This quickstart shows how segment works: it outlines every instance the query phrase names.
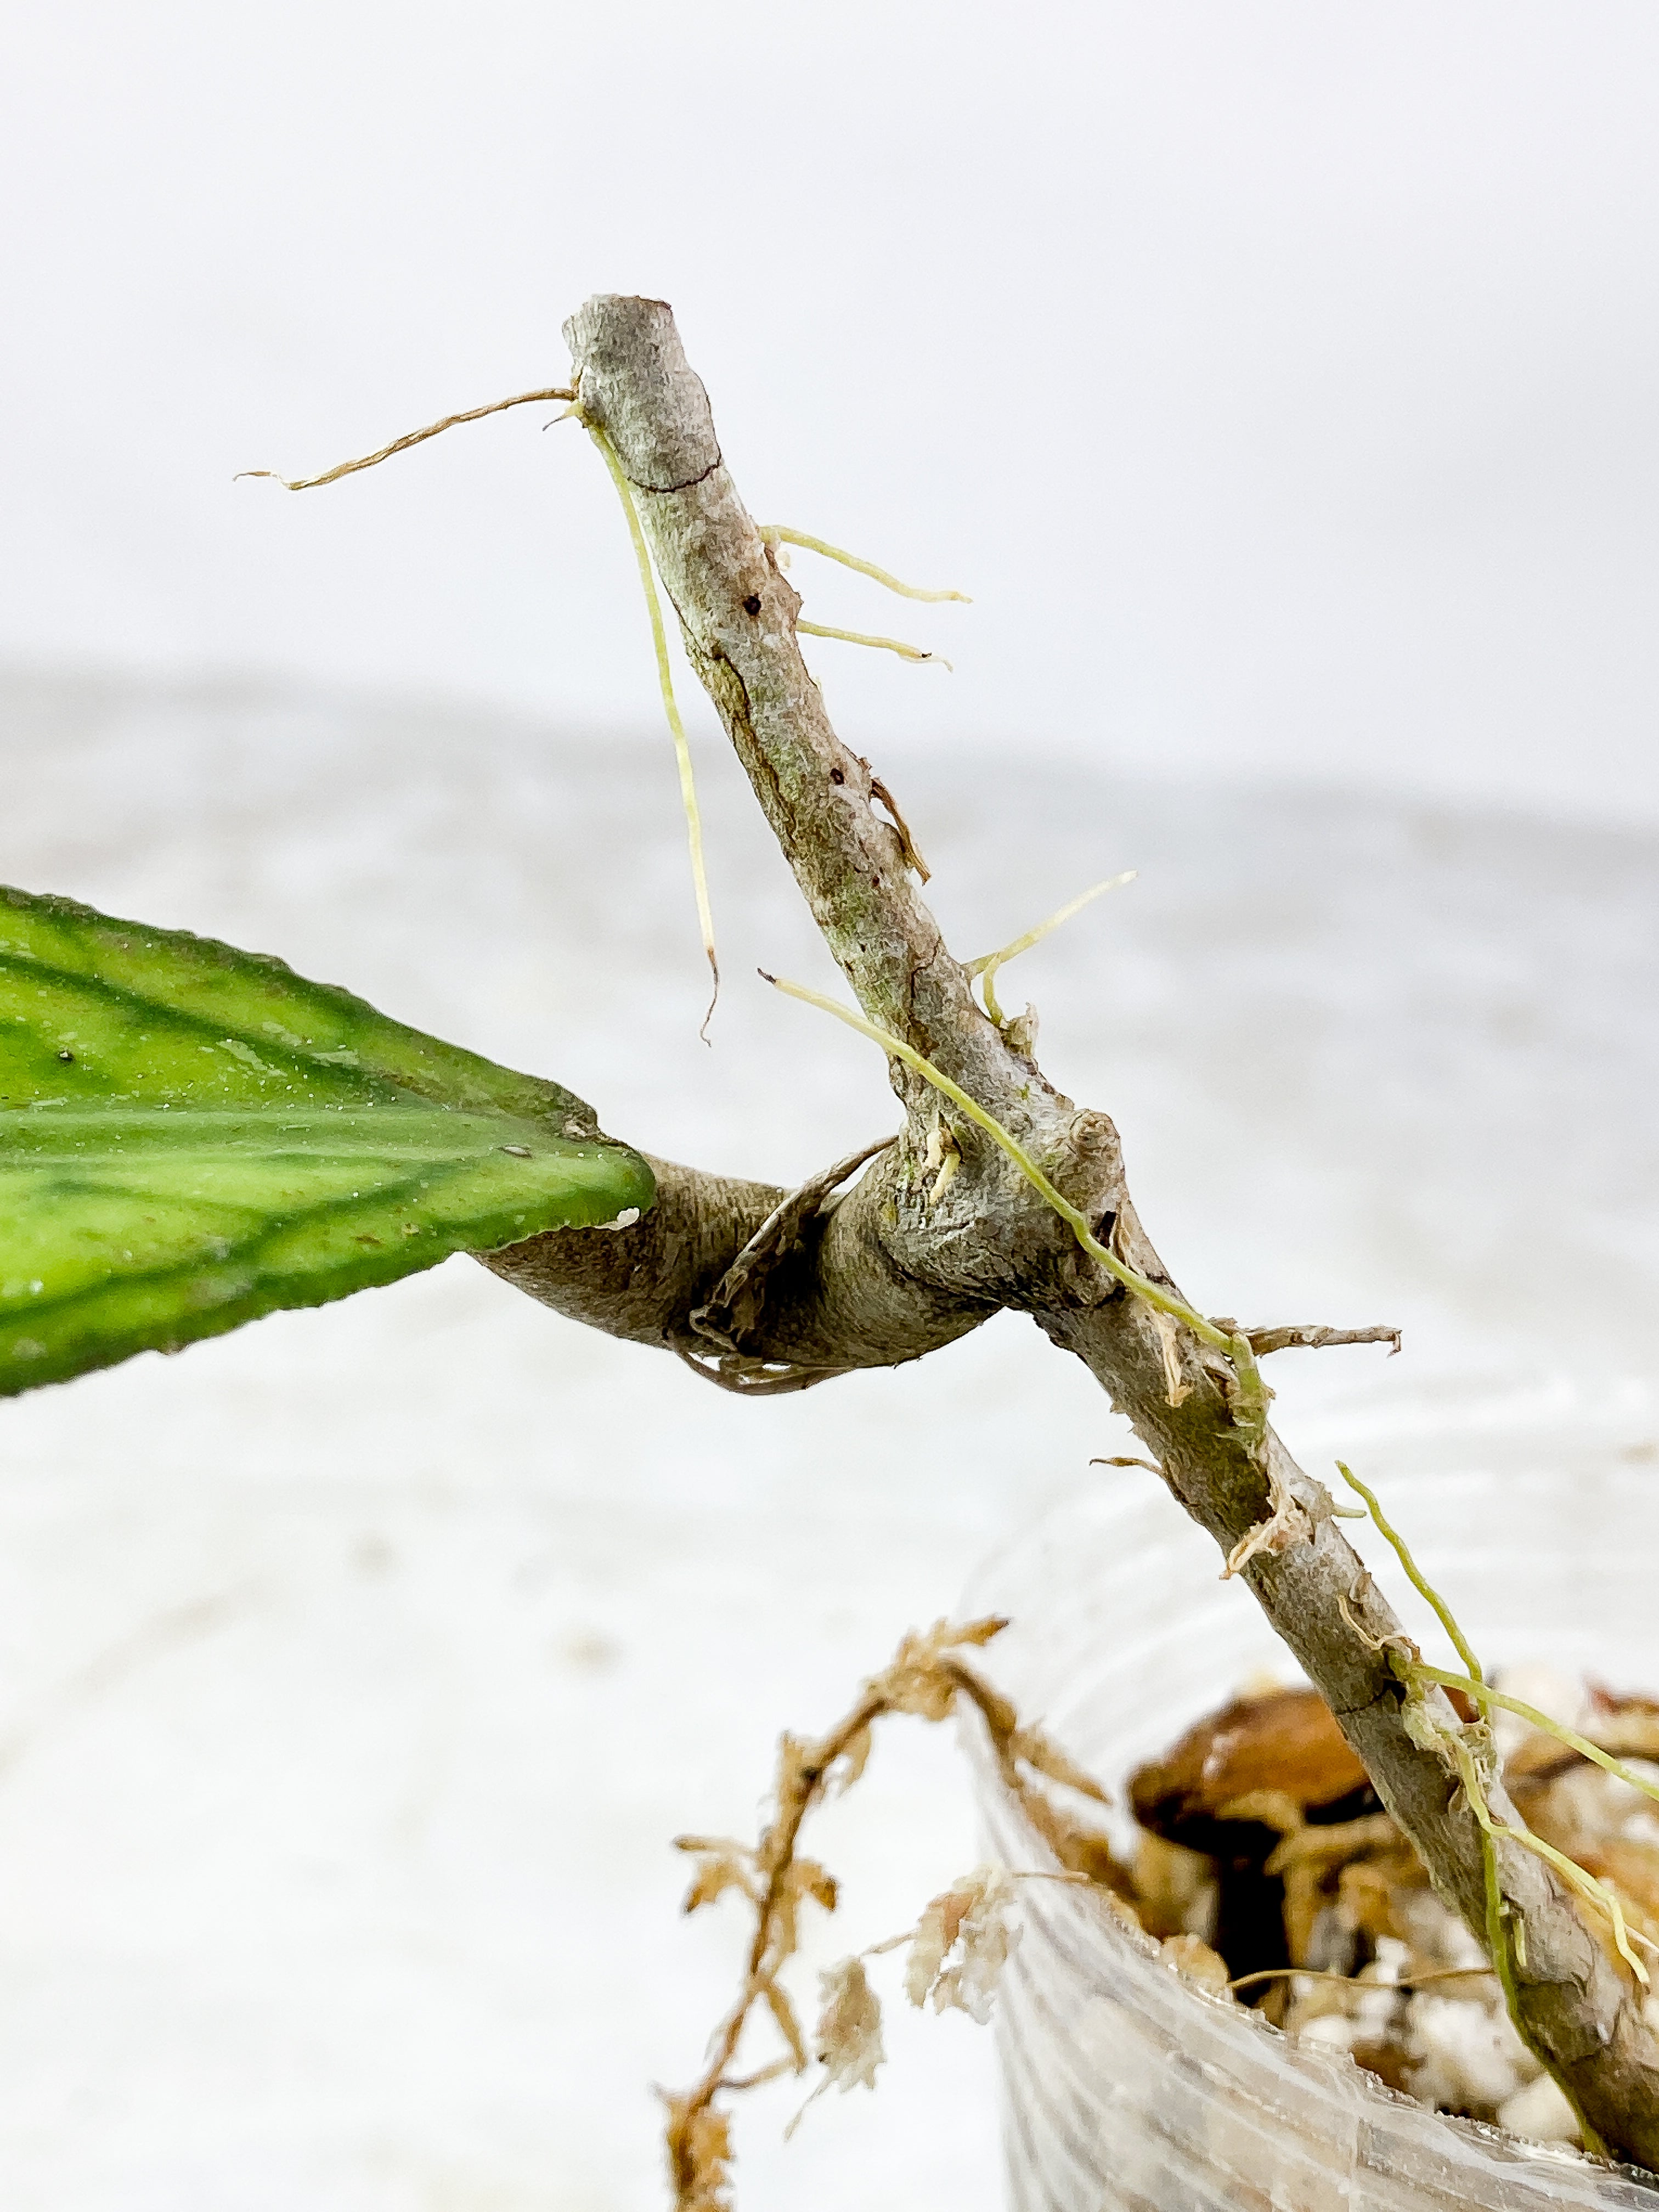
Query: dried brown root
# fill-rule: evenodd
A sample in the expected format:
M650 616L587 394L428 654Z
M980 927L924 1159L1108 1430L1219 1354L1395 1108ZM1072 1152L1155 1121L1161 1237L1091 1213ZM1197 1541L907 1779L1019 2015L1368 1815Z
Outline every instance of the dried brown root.
M749 1954L737 1997L714 2031L702 2076L686 2092L666 2094L665 2146L677 2212L729 2212L732 2150L728 2116L715 2108L717 2098L818 2063L824 2070L812 2094L870 2085L884 2059L880 2007L862 1964L865 1957L908 1943L907 1993L914 2003L958 2008L983 2021L999 1972L1018 1936L1007 1917L1014 1883L1030 1877L1090 1881L1127 1899L1133 1884L1102 1837L1054 1805L1036 1778L1104 1803L1102 1788L966 1664L961 1653L988 1644L1007 1624L995 1616L906 1636L886 1669L872 1678L849 1711L819 1738L781 1737L771 1814L755 1846L726 1838L686 1835L675 1840L698 1863L684 1907L690 1912L732 1891L743 1897L755 1918ZM1001 1774L1066 1871L1056 1876L1031 1877L981 1867L929 1902L915 1929L835 1965L820 1976L820 2013L809 2045L779 1975L798 1948L800 1911L807 1900L834 1911L839 1898L833 1875L797 1850L803 1821L814 1806L854 1785L865 1769L877 1720L896 1713L943 1723L965 1698L981 1713ZM784 2042L787 2055L741 2076L731 2071L747 2027L763 2008Z
M574 388L550 387L521 394L495 403L449 416L416 431L403 435L370 454L343 463L312 479L288 480L271 470L258 469L240 472L237 481L244 477L275 480L289 492L323 487L347 476L375 466L402 452L456 427L526 404L574 400Z
M1371 1325L1351 1330L1310 1324L1267 1327L1239 1330L1236 1321L1218 1317L1216 1326L1243 1334L1259 1358L1289 1348L1322 1348L1375 1343L1389 1343L1392 1358L1402 1349L1402 1330L1389 1325Z

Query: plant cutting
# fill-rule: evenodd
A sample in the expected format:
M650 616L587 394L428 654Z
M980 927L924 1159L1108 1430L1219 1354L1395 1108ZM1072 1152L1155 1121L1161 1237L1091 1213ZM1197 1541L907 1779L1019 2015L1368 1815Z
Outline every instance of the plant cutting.
M1004 1011L994 980L1015 948L973 961L952 954L923 900L918 846L880 777L833 730L800 649L801 601L780 562L783 545L812 540L753 523L723 463L708 400L662 302L604 295L571 319L569 381L528 397L563 398L602 453L638 534L642 576L656 581L854 1003L842 1012L887 1055L902 1126L790 1192L643 1158L602 1134L593 1114L556 1085L494 1068L255 957L106 919L30 891L0 907L0 1057L7 1203L0 1231L0 1389L34 1388L151 1349L171 1351L286 1304L317 1304L471 1249L500 1277L584 1324L665 1351L732 1395L770 1395L927 1355L1006 1309L1023 1311L1099 1381L1176 1498L1216 1542L1220 1569L1243 1580L1327 1705L1437 1893L1481 1942L1506 1931L1508 1990L1516 2029L1601 2144L1639 2164L1659 2167L1659 2050L1637 1977L1600 1944L1573 1880L1537 1850L1443 1681L1409 1655L1400 1626L1345 1536L1331 1492L1299 1467L1271 1426L1262 1362L1285 1350L1393 1334L1206 1316L1185 1298L1137 1217L1112 1121L1060 1095L1036 1062L1035 1018ZM714 930L698 862L699 899L712 965Z

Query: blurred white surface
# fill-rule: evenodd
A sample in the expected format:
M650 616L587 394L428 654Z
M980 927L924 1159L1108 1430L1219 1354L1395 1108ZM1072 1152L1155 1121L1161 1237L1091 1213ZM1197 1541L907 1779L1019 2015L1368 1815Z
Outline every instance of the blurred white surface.
M0 2172L15 2212L612 2212L657 2201L656 2082L688 2081L738 1966L735 1917L678 1918L677 1830L749 1832L779 1728L823 1725L908 1626L951 1609L971 1566L1054 1502L1113 1477L1085 1462L1127 1442L1089 1379L1011 1317L917 1367L748 1407L701 1387L665 1355L611 1345L459 1262L395 1289L7 1404L0 1476ZM1142 1212L1192 1296L1250 1319L1404 1323L1405 1358L1356 1350L1275 1362L1282 1425L1316 1467L1340 1448L1365 1465L1411 1437L1590 1430L1616 1448L1650 1445L1659 1274L1657 840L1382 802L1148 782L927 738L883 742L877 762L911 817L952 943L988 949L1092 879L1131 865L1143 874L1005 975L1044 1012L1043 1059L1057 1081L1119 1118ZM703 988L668 742L276 686L138 686L17 678L0 684L4 878L275 952L459 1042L569 1083L617 1133L665 1153L790 1181L891 1122L879 1056L754 980L755 963L823 979L826 966L731 759L703 748L711 874L727 982L708 1052L696 1042ZM787 2087L738 2118L742 2212L998 2203L989 2041L963 2021L894 2017L880 2094L823 2100L786 2149ZM820 1961L895 1931L977 1851L952 1747L908 1723L818 1832L847 1903L812 1945Z
M976 612L906 611L961 672L896 687L874 657L825 648L841 701L872 734L969 732L1090 759L1563 805L1610 818L1659 814L1653 730L1659 456L1659 16L1647 0L1464 0L1455 8L1394 0L841 0L830 9L749 0L481 0L7 1L1 90L0 653L194 672L248 668L624 721L652 707L627 546L603 472L573 428L542 436L537 410L460 431L374 475L294 499L234 471L309 474L446 413L560 380L562 319L592 290L646 290L674 301L745 495L759 512L976 595ZM801 562L815 618L857 629L899 627L864 585Z

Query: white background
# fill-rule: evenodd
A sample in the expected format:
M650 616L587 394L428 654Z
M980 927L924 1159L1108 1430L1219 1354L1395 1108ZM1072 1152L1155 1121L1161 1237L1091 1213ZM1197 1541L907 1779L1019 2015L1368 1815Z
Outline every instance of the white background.
M459 1042L566 1080L636 1143L787 1182L888 1125L879 1059L752 980L822 961L705 706L693 698L727 985L708 1053L681 826L622 519L580 434L526 408L328 490L292 498L234 470L319 468L444 412L560 378L562 317L601 287L672 299L751 506L976 598L972 609L904 607L800 557L811 615L939 643L957 673L811 647L844 735L876 756L938 872L928 892L960 952L988 950L1095 877L1139 865L1142 878L1023 963L1055 1080L1119 1119L1142 1212L1192 1296L1252 1319L1403 1322L1407 1352L1285 1361L1279 1412L1307 1462L1465 1464L1558 1434L1650 1453L1659 1227L1654 562L1657 20L1647 6L386 8L240 5L8 9L0 79L0 877L275 951ZM0 1427L0 2191L18 2212L617 2212L658 2189L653 2081L684 2081L735 1971L733 1917L678 1922L675 1829L750 1827L778 1727L821 1724L906 1627L951 1607L970 1567L1129 1441L1085 1377L1012 1316L922 1366L739 1409L657 1357L575 1330L460 1261L394 1290L18 1401ZM991 2210L1000 2192L989 2045L962 2021L896 2024L880 2094L825 2101L783 2152L792 2088L739 2124L743 2212ZM818 1960L890 1933L976 1848L947 1744L886 1750L823 1843L848 1893Z
M1644 0L1397 0L1395 4L891 5L375 4L95 5L9 8L1 107L0 649L24 657L286 672L630 719L652 705L621 529L594 458L534 410L456 434L380 476L295 499L231 475L261 464L305 475L446 412L560 380L562 318L592 289L653 291L678 307L740 483L757 510L976 595L976 611L905 615L957 660L957 677L830 662L839 700L870 732L904 725L1120 763L1570 804L1613 817L1659 808L1654 763L1659 21ZM856 627L902 627L860 586L813 574L811 612Z

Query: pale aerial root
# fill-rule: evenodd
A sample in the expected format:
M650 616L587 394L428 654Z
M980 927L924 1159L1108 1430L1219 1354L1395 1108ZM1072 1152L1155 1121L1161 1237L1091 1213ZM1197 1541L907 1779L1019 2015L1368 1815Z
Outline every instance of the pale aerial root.
M1007 1021L994 996L994 978L1000 967L1028 950L1103 894L1135 880L1138 871L1129 870L1098 883L1059 908L1042 922L994 952L966 963L967 975L980 978L987 1012L1000 1030L1007 1027Z
M932 603L951 602L972 604L969 596L954 590L929 590L908 586L879 566L811 535L781 526L762 526L758 531L763 541L772 546L786 544L808 550L867 576L896 594L916 601Z
M1243 1416L1239 1425L1255 1428L1259 1441L1265 1438L1267 1393L1255 1364L1256 1356L1297 1345L1321 1346L1386 1340L1398 1352L1401 1333L1389 1328L1346 1331L1312 1326L1243 1331L1231 1320L1216 1322L1238 1379ZM1130 870L1098 883L997 951L967 963L966 974L981 981L986 1012L1005 1035L1012 1035L1015 1024L1002 1009L994 993L994 977L1001 966L1034 945L1102 895L1134 881L1137 872ZM1275 1469L1266 1468L1269 1488L1269 1516L1236 1544L1223 1568L1222 1579L1230 1579L1261 1552L1276 1554L1311 1535L1311 1524L1305 1506L1285 1486ZM1170 1316L1160 1316L1169 1403L1176 1407L1187 1395L1188 1387L1181 1382Z
M889 651L913 664L936 662L953 673L952 665L942 656L899 640L884 635L858 633L798 619L794 626L798 634L839 641Z
M1139 1275L1097 1240L1085 1214L1069 1202L1009 1131L957 1085L910 1046L866 1017L806 987L760 970L763 979L788 995L835 1016L896 1057L953 1103L999 1146L1049 1206L1069 1224L1079 1244L1121 1284L1143 1298L1156 1310L1183 1322L1212 1347L1230 1353L1236 1342L1175 1295Z
M453 415L398 439L369 455L349 460L312 479L288 480L270 470L244 471L238 476L275 480L290 492L318 488L371 467L454 427L526 404L565 401L584 422L600 451L615 483L625 512L647 602L665 711L675 746L702 945L713 976L713 994L699 1031L704 1042L719 994L720 976L703 856L702 827L689 745L673 690L665 633L651 563L630 488L611 445L601 429L580 416L573 387L549 387Z
M1345 1481L1361 1498L1378 1530L1393 1548L1408 1579L1433 1609L1466 1668L1472 1684L1484 1686L1484 1672L1448 1604L1431 1586L1418 1566L1404 1538L1385 1517L1376 1493L1356 1477L1344 1462L1335 1462Z
M781 526L762 526L758 533L770 548L786 544L804 548L866 575L896 594L913 600L933 603L951 601L971 605L967 595L953 590L933 591L908 586L878 565L812 536ZM890 636L860 633L799 620L794 624L798 634L839 641L889 651L913 664L935 662L951 671L951 664L941 656Z
M398 438L373 453L345 462L312 479L288 480L274 471L260 469L240 471L233 482L249 477L276 481L290 492L324 486L354 473L374 466L448 429L523 404L558 400L572 402L575 395L570 388L555 387L523 393L488 405L448 416L434 423Z
M1527 1703L1492 1688L1478 1678L1437 1668L1416 1659L1413 1670L1420 1680L1462 1691L1483 1709L1496 1707L1516 1715L1659 1804L1659 1785L1586 1738Z
M924 1161L925 1170L934 1177L926 1192L925 1203L930 1211L942 1200L954 1180L961 1164L961 1150L943 1115L939 1115L930 1130Z
M1182 1300L1130 1267L1097 1238L1086 1215L1066 1199L1013 1134L951 1079L913 1048L865 1016L816 991L761 970L763 978L787 994L831 1014L897 1058L957 1106L995 1142L1049 1206L1068 1224L1080 1247L1125 1288L1143 1300L1158 1319L1182 1323L1206 1345L1225 1354L1232 1368L1228 1393L1234 1424L1246 1436L1253 1455L1261 1461L1266 1443L1268 1393L1249 1340L1243 1333L1223 1331ZM1312 1524L1305 1508L1287 1491L1271 1464L1262 1468L1269 1486L1269 1517L1243 1538L1222 1571L1224 1580L1258 1551L1280 1552L1312 1534ZM1173 1352L1165 1363L1173 1374Z
M1516 1978L1516 1941L1500 1888L1495 1842L1499 1833L1553 1862L1563 1856L1514 1828L1492 1821L1472 1752L1460 1735L1450 1745L1469 1805L1480 1827L1488 1951L1512 2022L1522 2039L1543 2063L1565 2098L1577 2124L1585 2148L1593 2154L1608 2158L1610 2150L1587 2118L1572 2086L1535 2047L1525 2032ZM1624 1940L1622 1917L1616 1897L1605 1892L1622 1951L1644 1984L1648 1977ZM1600 1892L1602 1886L1567 1861L1577 1880L1572 1886Z
M703 855L702 826L689 743L675 697L665 630L650 556L629 481L605 430L584 417L584 423L605 461L617 491L626 517L650 620L661 696L676 752L690 861L703 948L713 975L714 991L699 1032L706 1044L708 1026L719 997L720 975Z
M1659 1804L1659 1785L1573 1729L1531 1705L1491 1687L1450 1608L1419 1570L1404 1538L1385 1518L1376 1494L1339 1461L1338 1468L1350 1486L1366 1501L1369 1515L1395 1552L1409 1579L1437 1613L1468 1670L1464 1674L1437 1668L1423 1660L1414 1646L1401 1656L1397 1667L1406 1667L1415 1681L1461 1690L1484 1710L1495 1707L1511 1712Z
M1489 1686L1470 1644L1448 1604L1422 1572L1403 1536L1388 1521L1374 1492L1340 1462L1338 1471L1364 1500L1379 1531L1394 1550L1407 1577L1435 1613L1468 1669L1462 1674L1425 1662L1408 1638L1389 1638L1389 1665L1407 1689L1425 1726L1444 1745L1457 1770L1467 1800L1480 1829L1488 1952L1516 2031L1562 2089L1579 2125L1587 2150L1608 2156L1607 2148L1585 2118L1574 2090L1528 2034L1522 2014L1516 1978L1516 1962L1524 1966L1524 1928L1515 1923L1501 1890L1495 1845L1500 1838L1524 1849L1550 1866L1571 1889L1607 1919L1615 1948L1640 1988L1650 1988L1652 1978L1632 1944L1659 1953L1659 1944L1628 1925L1616 1889L1595 1877L1565 1853L1520 1826L1494 1819L1487 1800L1481 1764L1492 1757L1487 1723L1448 1725L1420 1703L1430 1686L1460 1689L1478 1704L1485 1716L1494 1705L1512 1711L1658 1802L1659 1788L1548 1715Z
M1311 1536L1314 1527L1307 1508L1287 1487L1271 1464L1267 1470L1269 1486L1268 1518L1247 1533L1229 1555L1220 1577L1224 1581L1236 1576L1254 1558L1264 1553L1274 1556ZM1390 1341L1395 1353L1400 1349L1400 1331L1376 1327L1348 1331L1308 1326L1252 1331L1239 1329L1235 1322L1218 1322L1231 1329L1236 1339L1245 1343L1259 1356L1292 1346ZM1339 1509L1327 1501L1329 1512L1340 1517L1354 1517L1354 1510ZM1350 1626L1358 1629L1345 1605L1342 1609ZM1265 1406L1262 1424L1265 1435Z
M1070 1227L1080 1247L1122 1285L1150 1306L1164 1344L1168 1397L1172 1405L1179 1405L1189 1388L1180 1380L1176 1346L1166 1325L1181 1322L1205 1345L1226 1355L1231 1371L1223 1376L1234 1426L1243 1435L1268 1486L1268 1516L1241 1537L1224 1564L1221 1578L1229 1580L1260 1553L1275 1556L1313 1537L1316 1522L1309 1509L1285 1483L1267 1452L1268 1403L1273 1395L1264 1382L1249 1335L1235 1326L1224 1328L1127 1265L1097 1238L1086 1216L1067 1200L1010 1131L919 1052L866 1017L814 990L761 970L762 977L788 995L831 1014L898 1059L955 1104L995 1142L1048 1205Z

